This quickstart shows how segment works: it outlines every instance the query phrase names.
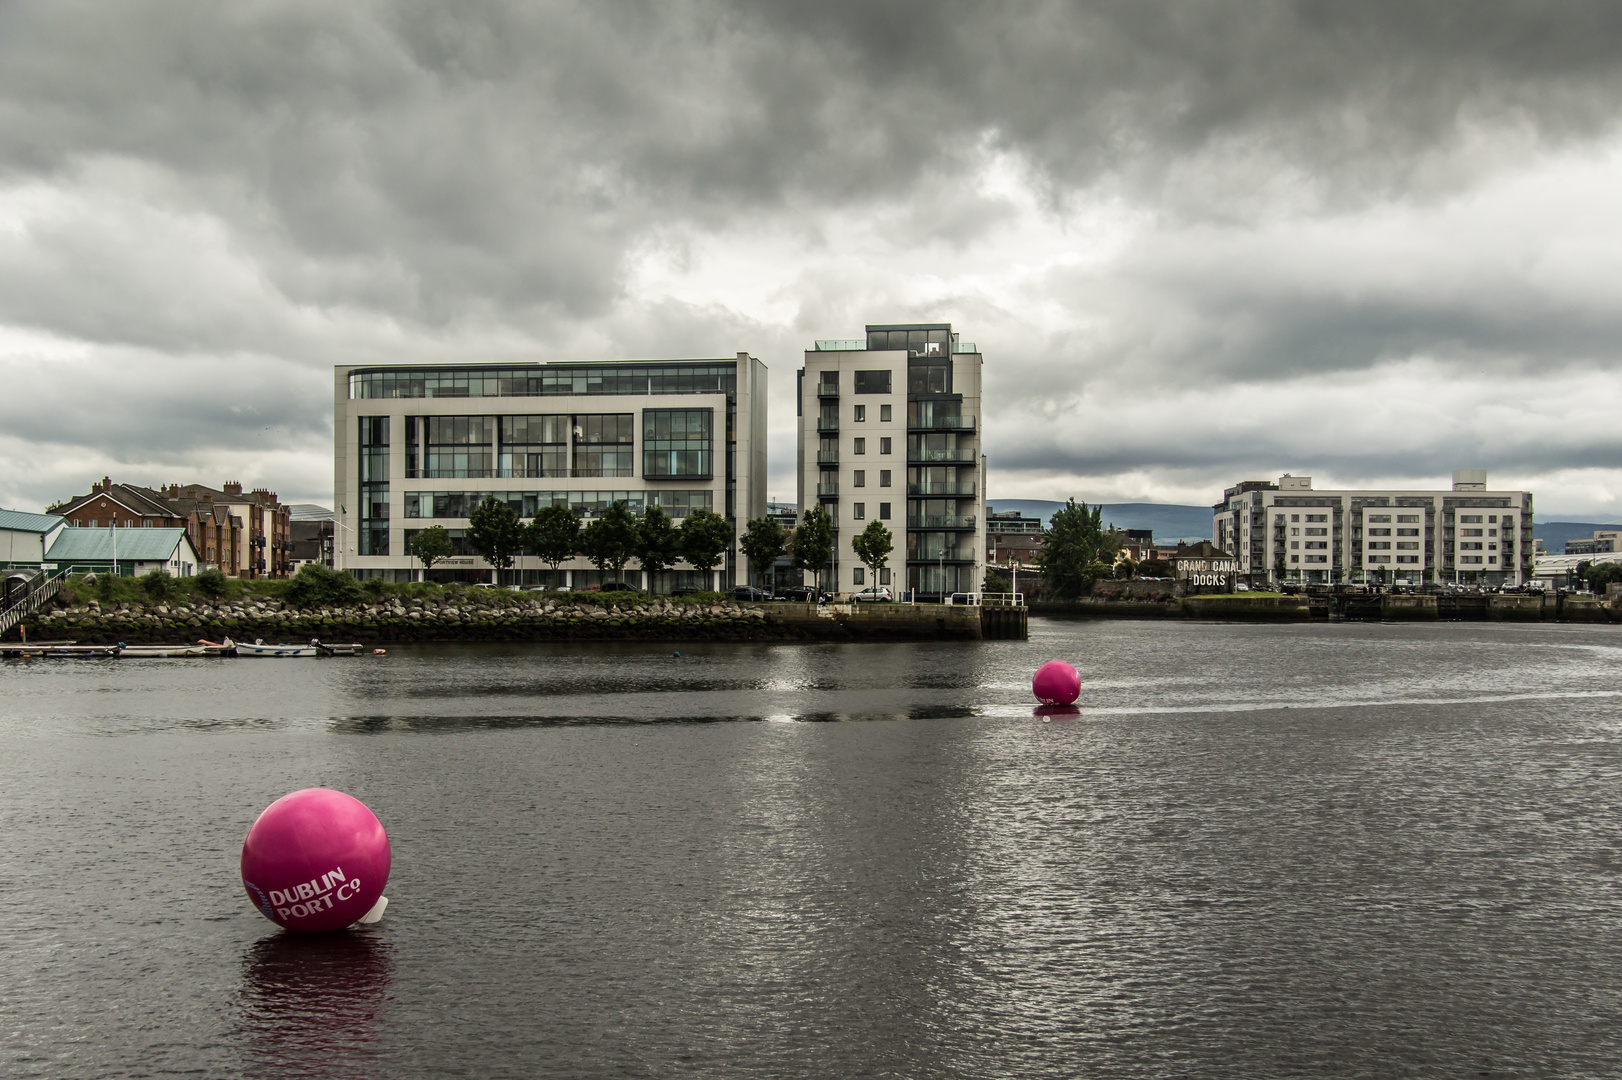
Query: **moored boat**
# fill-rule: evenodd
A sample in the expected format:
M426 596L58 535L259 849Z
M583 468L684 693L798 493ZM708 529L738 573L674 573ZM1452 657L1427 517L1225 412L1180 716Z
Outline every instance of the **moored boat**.
M318 646L314 641L305 645L281 644L266 644L259 638L252 644L236 643L236 655L243 657L313 657L318 655Z
M120 644L114 654L121 658L160 658L201 657L211 655L211 650L204 645L136 645L132 646ZM212 654L217 654L217 650L213 650Z

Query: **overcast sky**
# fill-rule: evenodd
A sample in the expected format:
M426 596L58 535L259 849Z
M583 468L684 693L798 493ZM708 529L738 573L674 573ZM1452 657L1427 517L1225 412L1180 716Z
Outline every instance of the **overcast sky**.
M135 483L243 480L295 501L330 502L333 363L758 355L771 369L772 495L793 498L794 373L813 338L859 337L866 322L948 321L985 353L990 497L1212 503L1235 480L1310 473L1320 486L1439 486L1454 468L1487 468L1492 486L1532 488L1540 514L1622 518L1622 10L1614 2L988 3L912 0L385 3L0 0L0 506L37 510L106 474Z

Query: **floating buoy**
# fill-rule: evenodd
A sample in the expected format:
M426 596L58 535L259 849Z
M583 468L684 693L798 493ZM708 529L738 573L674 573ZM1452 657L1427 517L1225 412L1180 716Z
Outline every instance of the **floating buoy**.
M1042 665L1033 675L1032 684L1033 693L1038 701L1046 705L1069 705L1075 702L1080 692L1080 678L1075 668L1063 661L1053 660Z
M372 655L377 656L386 656L386 649L381 648L377 648L372 651Z
M342 792L321 787L292 792L273 802L250 827L241 854L241 878L250 901L267 918L290 930L316 932L338 929L379 919L388 901L382 896L391 865L391 849L383 825L365 804Z
M679 658L682 654L678 651L677 651L673 653L673 657Z

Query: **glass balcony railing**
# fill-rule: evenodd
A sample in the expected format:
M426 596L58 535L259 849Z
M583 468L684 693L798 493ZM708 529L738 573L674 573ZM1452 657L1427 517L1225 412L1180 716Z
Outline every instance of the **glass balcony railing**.
M913 530L930 530L973 529L977 527L977 519L974 515L960 516L956 515L934 516L911 516L907 518L907 528Z
M908 483L906 493L910 496L974 496L976 484L972 483L925 482L923 483Z
M817 463L820 465L834 465L839 463L839 454L837 450L825 450L817 452Z
M947 431L970 432L976 430L975 418L971 416L951 415L950 416L908 417L908 431Z
M831 384L819 383L816 388L817 397L821 399L838 399L840 395L837 384Z
M839 423L837 418L819 417L817 421L817 431L824 434L831 433L837 433L839 430Z
M838 483L819 483L817 486L817 494L819 498L832 497L837 497L838 493Z
M865 351L867 347L865 340L837 339L823 339L814 341L814 351L822 352L827 351Z
M974 463L978 457L978 451L972 448L960 448L945 450L929 450L909 449L907 459L909 464L954 463Z

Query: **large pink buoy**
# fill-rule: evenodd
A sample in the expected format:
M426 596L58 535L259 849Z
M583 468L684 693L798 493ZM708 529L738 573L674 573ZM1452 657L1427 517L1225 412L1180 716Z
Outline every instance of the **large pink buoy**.
M390 845L382 824L366 805L345 793L323 787L291 792L271 804L252 825L245 840L240 861L243 884L251 901L267 918L290 930L315 932L339 929L360 922L376 922L388 902L382 895L391 867Z
M1076 669L1063 661L1053 660L1042 665L1034 674L1032 681L1033 692L1038 701L1046 705L1071 705L1080 695L1080 677Z

